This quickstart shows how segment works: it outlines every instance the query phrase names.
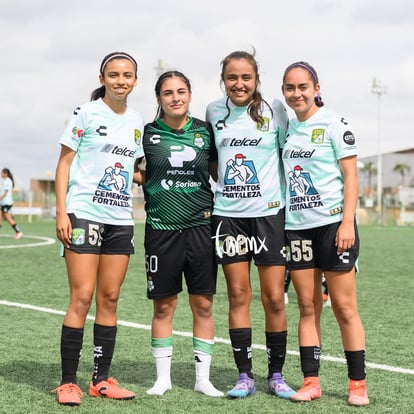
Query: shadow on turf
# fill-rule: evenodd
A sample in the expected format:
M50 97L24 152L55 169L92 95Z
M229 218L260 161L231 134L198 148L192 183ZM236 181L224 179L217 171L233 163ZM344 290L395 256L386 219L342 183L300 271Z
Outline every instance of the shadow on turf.
M30 386L36 388L41 392L49 395L51 391L59 385L60 377L60 364L44 363L33 361L14 361L0 365L0 373L6 381ZM145 391L153 386L155 379L155 363L125 360L114 362L111 368L110 375L115 377L121 385L128 384L128 388L140 395L145 395ZM195 368L193 363L173 362L171 372L172 384L174 388L193 390L195 378ZM215 387L225 393L234 386L237 379L237 368L231 369L212 366L210 378ZM78 384L83 391L87 393L91 373L81 368L78 372ZM255 374L256 387L258 392L266 392L267 376ZM343 400L343 394L334 392L324 392L324 395ZM302 384L289 383L294 388L299 388Z

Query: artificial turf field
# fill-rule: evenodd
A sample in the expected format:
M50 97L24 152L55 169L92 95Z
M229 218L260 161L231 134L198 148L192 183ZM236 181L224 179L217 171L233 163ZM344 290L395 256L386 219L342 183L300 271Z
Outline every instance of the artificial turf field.
M264 324L256 270L252 266L252 285L254 296L251 308L254 347L253 358L257 395L241 400L230 401L223 398L210 398L194 392L194 366L191 335L192 320L186 291L181 293L174 323L174 350L172 366L173 389L161 397L147 396L144 391L151 387L155 379L155 369L150 346L150 327L153 303L147 299L143 242L143 224L137 222L135 236L136 254L132 256L127 277L122 289L118 310L119 328L111 373L122 385L137 393L134 401L111 401L84 396L81 406L76 408L59 406L50 391L60 384L60 334L63 317L68 301L68 288L64 260L59 257L59 243L55 242L54 222L20 223L25 237L14 242L11 228L4 222L0 233L0 414L53 413L169 413L293 413L324 414L368 412L375 414L414 414L414 227L360 227L361 247L358 280L359 309L366 330L367 346L367 381L371 403L369 407L351 407L346 404L348 383L338 327L330 308L324 308L322 320L323 356L320 373L323 397L310 403L297 404L265 394L267 368L264 344ZM225 392L234 386L237 374L228 340L227 313L228 306L224 279L220 269L214 305L217 338L210 376L216 387ZM293 388L300 388L302 381L298 354L297 333L298 310L294 289L291 285L287 310L289 328L288 351L284 371L285 378ZM86 393L92 370L92 332L94 307L86 324L83 352L78 374L79 385Z

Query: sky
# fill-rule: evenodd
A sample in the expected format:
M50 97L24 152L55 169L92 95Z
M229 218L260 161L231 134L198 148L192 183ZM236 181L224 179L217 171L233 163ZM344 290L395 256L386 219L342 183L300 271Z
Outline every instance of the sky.
M1 87L0 110L0 168L7 167L13 172L18 189L29 190L31 178L42 179L53 178L60 149L59 139L74 108L88 101L92 90L98 87L99 66L103 57L112 51L126 51L138 60L138 85L129 97L128 104L142 113L146 122L152 121L156 111L154 89L159 61L165 69L177 69L186 74L192 82L191 115L204 119L207 103L224 96L220 81L221 60L234 50L254 51L259 64L261 89L264 96L282 99L281 84L284 70L291 62L306 60L318 71L322 96L326 107L344 116L353 127L361 157L414 147L411 129L407 127L413 116L414 76L414 2L410 0L376 1L372 0L304 0L286 1L264 0L257 2L246 0L149 0L73 0L69 2L52 0L0 0L0 73ZM370 91L374 78L381 81L380 94Z

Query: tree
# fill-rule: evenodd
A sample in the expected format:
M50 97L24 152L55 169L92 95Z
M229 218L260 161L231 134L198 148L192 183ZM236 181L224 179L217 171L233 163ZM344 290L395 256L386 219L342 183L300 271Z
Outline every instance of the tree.
M403 188L405 185L405 175L411 171L411 169L410 165L407 164L402 162L399 162L394 166L393 171L401 175L401 184Z
M376 175L377 173L377 168L376 168L374 163L370 161L364 164L363 168L361 168L361 172L367 175L368 179L368 184L367 182L368 190L368 196L372 197L372 176Z

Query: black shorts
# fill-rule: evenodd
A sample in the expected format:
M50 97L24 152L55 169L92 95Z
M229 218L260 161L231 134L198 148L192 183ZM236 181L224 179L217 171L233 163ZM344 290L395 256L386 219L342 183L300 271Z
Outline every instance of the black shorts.
M217 263L221 264L227 264L254 260L256 265L286 265L286 252L284 228L285 210L283 209L276 215L254 218L233 218L221 216L213 216L213 238L215 247Z
M1 212L4 213L9 213L11 211L12 207L12 205L1 205Z
M338 253L335 244L335 239L338 228L341 222L331 224L311 229L301 230L286 230L287 245L288 251L288 269L293 270L297 270L313 268L317 268L323 271L350 271L357 263L359 252L359 237L356 222L355 223L355 242L352 248L342 253Z
M114 254L127 255L134 254L134 226L114 225L101 223L85 219L80 219L70 212L69 216L72 226L72 242L69 248L72 251L82 254Z
M151 299L159 299L176 295L183 290L182 283L183 273L189 294L210 295L216 293L217 267L214 257L213 244L211 238L211 225L200 226L183 230L155 230L147 223L145 229L145 249L147 280L147 296Z

